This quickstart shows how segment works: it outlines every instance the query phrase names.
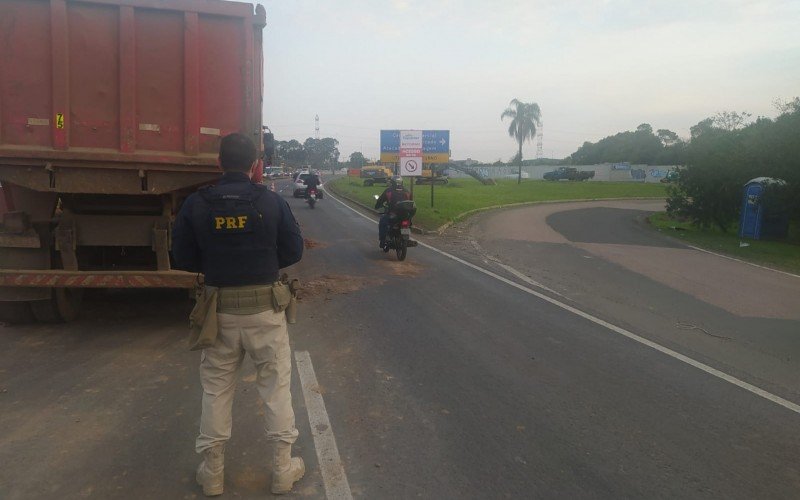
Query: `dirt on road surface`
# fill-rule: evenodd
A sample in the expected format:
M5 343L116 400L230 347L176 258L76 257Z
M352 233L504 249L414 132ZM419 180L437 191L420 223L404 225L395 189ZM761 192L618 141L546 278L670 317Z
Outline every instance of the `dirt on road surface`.
M385 281L378 277L374 277L347 275L322 275L322 276L312 279L302 284L298 296L300 300L309 299L313 297L335 294L346 294L354 292L370 286L376 286L381 284Z

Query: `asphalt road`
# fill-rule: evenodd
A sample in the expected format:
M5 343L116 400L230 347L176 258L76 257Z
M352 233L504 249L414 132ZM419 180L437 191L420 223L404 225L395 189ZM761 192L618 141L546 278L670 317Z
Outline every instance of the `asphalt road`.
M299 200L288 198L308 240L305 260L290 270L307 284L298 323L290 329L294 350L310 353L339 450L353 498L796 498L800 488L800 415L794 412L425 247L412 248L403 264L377 250L377 225L333 200L325 199L312 211ZM199 416L198 354L185 351L185 318L191 305L182 292L136 292L91 293L81 319L67 326L14 326L0 331L0 498L193 498L201 495L192 478L197 460L192 448ZM796 359L797 320L738 316L680 291L572 244L494 238L485 227L455 227L452 235L424 240L525 287L548 278L544 293L793 401L800 402L797 365L772 358L775 369L760 368L782 341L784 358ZM263 498L270 480L251 365L247 365L237 390L233 437L227 452L226 497ZM759 336L728 342L691 330L661 331L668 313L649 310L637 300L656 292L668 308L685 309L719 324L755 322L771 340L761 349ZM293 392L301 437L297 446L309 471L293 496L325 498L325 488L298 379L294 377ZM574 238L582 232L572 222L553 215L552 226ZM568 278L552 278L577 262L585 264Z

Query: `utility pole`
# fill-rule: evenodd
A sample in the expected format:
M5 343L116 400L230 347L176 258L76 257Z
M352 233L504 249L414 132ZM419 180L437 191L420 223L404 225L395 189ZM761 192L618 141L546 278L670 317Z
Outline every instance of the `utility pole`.
M431 175L431 185L430 200L431 208L434 208L434 192L435 176L434 165L430 165Z
M544 155L543 152L543 126L541 122L537 132L537 144L536 159L542 159Z

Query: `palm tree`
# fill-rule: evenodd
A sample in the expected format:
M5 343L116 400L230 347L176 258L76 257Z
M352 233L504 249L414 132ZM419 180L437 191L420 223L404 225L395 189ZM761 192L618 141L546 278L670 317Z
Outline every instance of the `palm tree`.
M516 157L519 166L518 177L518 184L521 183L522 153L522 148L524 143L534 138L537 130L536 126L541 126L541 111L539 106L536 102L530 103L521 102L517 99L513 99L510 103L510 106L501 114L501 121L507 117L512 118L508 131L510 137L515 138L518 143L519 148Z

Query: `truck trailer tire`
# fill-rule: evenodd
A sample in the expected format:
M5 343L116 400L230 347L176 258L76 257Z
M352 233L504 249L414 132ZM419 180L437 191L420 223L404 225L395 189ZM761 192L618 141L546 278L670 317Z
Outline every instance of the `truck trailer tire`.
M50 300L34 301L30 302L30 308L34 316L39 322L48 323L60 323L73 321L78 316L83 295L83 290L71 288L53 288Z

